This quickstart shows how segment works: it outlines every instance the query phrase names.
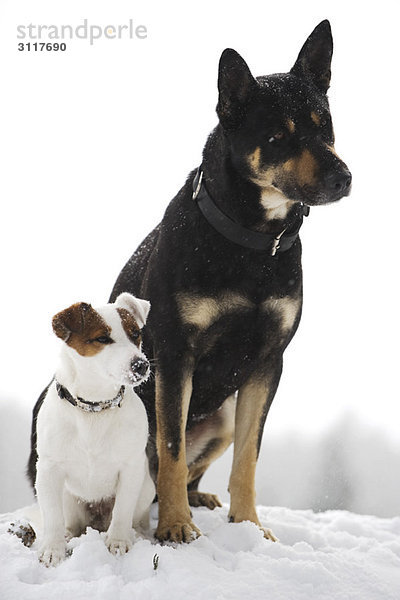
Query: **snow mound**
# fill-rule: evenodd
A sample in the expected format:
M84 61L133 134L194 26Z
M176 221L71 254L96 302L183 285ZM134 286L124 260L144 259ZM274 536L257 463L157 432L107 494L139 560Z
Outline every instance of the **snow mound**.
M111 556L104 543L104 535L92 530L68 543L73 554L57 568L46 568L37 561L36 543L30 548L25 547L17 537L7 533L9 524L23 517L28 509L0 516L0 600L44 600L58 598L78 600L133 600L137 599L156 600L171 597L175 599L255 600L269 598L276 600L400 600L400 518L386 519L340 511L319 513L281 508L258 507L261 523L271 528L281 541L274 543L264 539L260 530L249 522L234 524L227 523L228 506L210 511L204 508L193 509L194 519L204 535L188 545L158 545L153 538L137 538L132 550L124 556ZM157 507L153 506L151 526L155 528Z

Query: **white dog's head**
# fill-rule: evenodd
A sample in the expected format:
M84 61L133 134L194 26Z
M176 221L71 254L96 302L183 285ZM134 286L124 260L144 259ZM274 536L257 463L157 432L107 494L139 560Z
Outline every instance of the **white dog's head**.
M54 316L52 321L54 333L65 342L69 356L79 370L86 369L89 376L112 380L117 385L126 384L136 386L143 382L148 376L150 372L150 366L146 357L141 350L141 330L145 324L150 307L150 303L145 300L136 298L128 293L121 293L114 303L95 309L89 304L83 302L74 304Z

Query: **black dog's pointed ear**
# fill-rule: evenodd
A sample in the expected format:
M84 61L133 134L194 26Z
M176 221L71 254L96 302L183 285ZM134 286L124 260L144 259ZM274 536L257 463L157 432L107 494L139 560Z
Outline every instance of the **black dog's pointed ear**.
M240 55L234 49L225 49L221 56L219 64L218 84L219 96L217 108L217 113L221 123L224 127L231 128L237 126L240 122L253 92L257 86L257 82L252 75L246 63Z
M292 73L300 77L304 77L310 79L322 92L326 93L329 87L331 72L330 68L333 49L333 43L330 24L328 20L324 20L315 28L304 44L300 52L295 64L291 70Z

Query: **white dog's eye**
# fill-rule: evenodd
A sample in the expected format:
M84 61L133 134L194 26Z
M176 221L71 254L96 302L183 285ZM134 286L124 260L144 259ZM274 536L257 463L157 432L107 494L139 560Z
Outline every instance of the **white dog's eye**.
M100 336L96 338L93 340L102 344L109 344L114 343L112 339L108 336L104 335L105 336Z

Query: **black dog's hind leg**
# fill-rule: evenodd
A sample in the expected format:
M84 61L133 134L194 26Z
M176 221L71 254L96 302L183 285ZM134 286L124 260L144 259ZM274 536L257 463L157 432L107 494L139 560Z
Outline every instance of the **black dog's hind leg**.
M188 501L190 506L195 507L199 507L203 506L208 508L212 510L217 507L221 507L222 505L217 495L205 492L201 492L198 490L198 486L203 474L188 485Z
M194 507L205 506L210 509L222 506L218 497L214 494L198 491L198 485L203 475L212 462L221 456L233 441L236 400L235 394L226 399L222 406L207 418L202 420L188 431L186 435L186 447L189 471L188 480L188 495L189 505Z

